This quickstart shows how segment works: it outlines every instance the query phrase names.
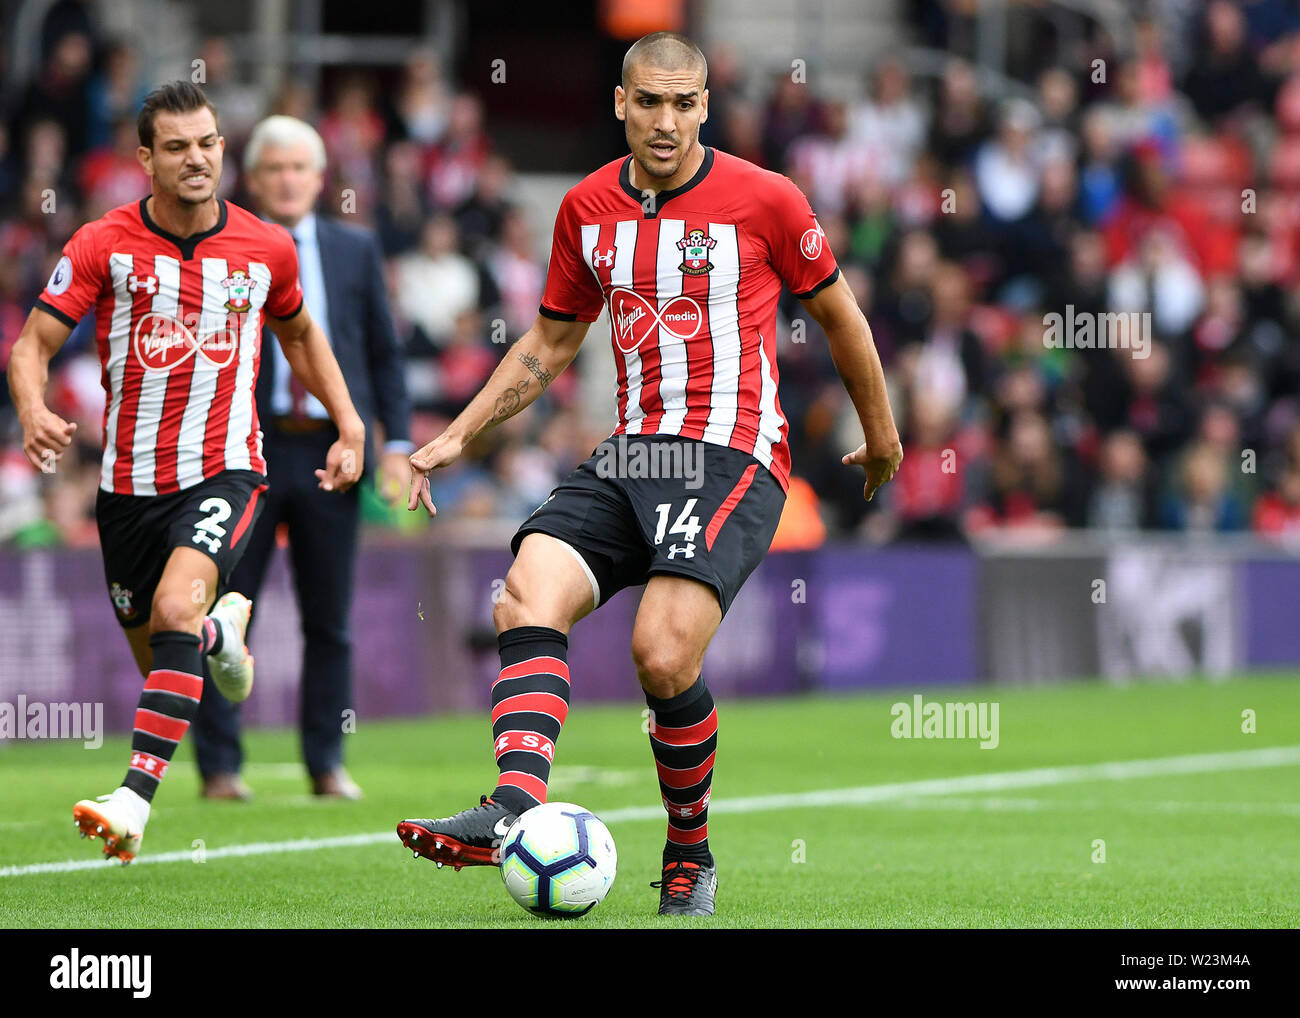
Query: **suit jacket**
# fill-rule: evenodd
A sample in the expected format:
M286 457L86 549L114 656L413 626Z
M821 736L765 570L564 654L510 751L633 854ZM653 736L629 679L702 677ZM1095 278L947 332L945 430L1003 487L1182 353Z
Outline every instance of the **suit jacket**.
M387 441L410 440L410 406L405 384L403 358L388 304L379 246L369 232L316 215L317 240L328 299L328 322L322 323L348 387L349 394L367 430L366 471L374 460L373 422L377 418L383 426ZM264 430L272 419L271 400L275 384L276 358L263 355L256 388L258 414ZM262 338L264 353L278 341L269 329L264 329Z

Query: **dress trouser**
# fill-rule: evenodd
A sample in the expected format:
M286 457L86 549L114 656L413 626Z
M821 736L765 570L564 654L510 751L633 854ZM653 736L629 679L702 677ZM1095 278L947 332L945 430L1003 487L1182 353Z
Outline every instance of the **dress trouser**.
M343 764L343 711L351 707L351 637L349 624L360 513L359 485L343 493L321 491L314 471L325 466L327 451L338 435L332 425L316 431L287 433L271 422L265 433L264 448L269 484L264 509L248 539L249 543L227 586L254 600L251 630L257 618L258 595L275 547L277 525L287 524L290 560L304 639L301 679L301 748L308 772L315 777ZM190 729L201 775L239 772L243 761L239 708L225 699L215 688L205 671L205 685L199 712ZM259 695L256 681L252 696Z

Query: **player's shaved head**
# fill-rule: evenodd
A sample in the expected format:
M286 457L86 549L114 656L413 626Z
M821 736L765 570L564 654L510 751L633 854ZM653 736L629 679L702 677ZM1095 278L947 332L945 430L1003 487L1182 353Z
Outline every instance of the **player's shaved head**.
M678 33L662 31L641 37L627 50L622 65L622 84L625 89L629 88L630 74L633 68L638 66L651 67L672 72L685 71L698 73L702 88L707 79L707 62L701 50L687 37Z
M621 83L614 88L615 116L625 124L625 132L635 163L657 189L680 186L699 166L705 154L699 143L699 128L707 119L707 64L699 48L685 36L670 32L657 32L642 37L629 48L624 58Z

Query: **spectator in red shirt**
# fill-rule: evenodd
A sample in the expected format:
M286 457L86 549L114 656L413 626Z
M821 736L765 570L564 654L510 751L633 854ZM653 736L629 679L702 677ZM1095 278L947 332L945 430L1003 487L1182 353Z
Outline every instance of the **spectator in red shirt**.
M893 512L897 519L897 537L903 540L961 539L960 515L964 507L967 468L966 457L959 454L956 430L956 417L950 405L932 393L918 389L911 398L907 420L907 439L904 444L904 458L908 465L908 471L900 471L895 479L901 483L889 493Z
M1104 226L1110 264L1114 266L1136 256L1144 240L1155 230L1170 238L1178 254L1204 275L1236 271L1236 232L1230 225L1214 221L1209 214L1205 195L1197 191L1172 187L1157 143L1148 139L1134 149L1125 165L1125 192L1113 214Z
M320 120L319 131L326 145L331 182L327 186L327 192L341 193L345 187L353 190L357 211L372 209L377 195L377 154L385 136L385 123L374 105L369 81L364 76L354 75L342 86L333 106Z
M1048 422L1042 414L1034 411L1023 410L1016 413L993 456L992 465L993 496L970 514L968 522L971 530L995 528L1016 531L1023 536L1050 536L1064 528L1066 503L1065 468L1061 452L1054 444Z
M447 128L440 143L431 150L426 169L426 178L430 198L435 208L453 210L473 196L480 172L490 152L491 146L482 124L482 104L476 96L462 92L452 101Z
M1264 494L1256 503L1251 524L1253 532L1266 538L1291 544L1300 543L1300 468L1289 466L1282 474L1275 489Z
M110 144L93 150L83 159L78 177L78 183L85 198L87 218L98 218L110 210L146 195L150 188L149 178L140 165L136 155L138 143L134 119L122 118L114 123Z

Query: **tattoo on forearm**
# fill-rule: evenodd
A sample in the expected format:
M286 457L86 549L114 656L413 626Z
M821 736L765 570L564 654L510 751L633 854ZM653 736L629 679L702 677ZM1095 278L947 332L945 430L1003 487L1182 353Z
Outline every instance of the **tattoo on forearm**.
M520 410L525 396L529 391L532 379L525 378L502 391L496 398L492 415L483 425L471 431L465 439L466 443L472 441L491 426L507 419ZM521 353L517 356L539 382L540 390L544 391L554 377L552 373L545 369L537 356L527 353Z
M536 355L526 352L519 352L518 358L538 380L543 391L553 379L552 373L545 369Z
M508 418L519 410L523 397L530 385L530 380L524 378L515 386L504 390L495 402L493 414L489 421L490 424L495 424Z

